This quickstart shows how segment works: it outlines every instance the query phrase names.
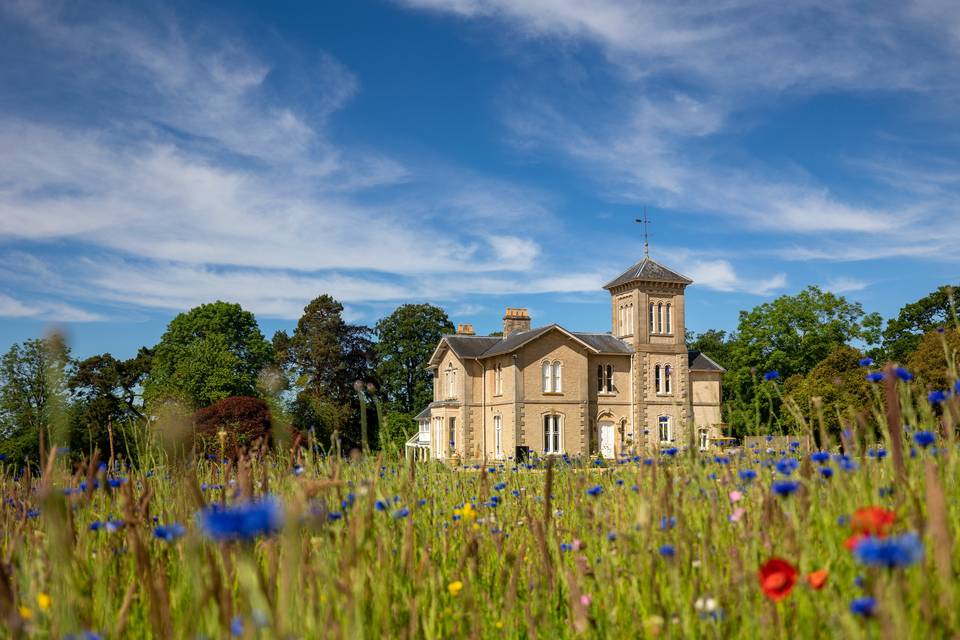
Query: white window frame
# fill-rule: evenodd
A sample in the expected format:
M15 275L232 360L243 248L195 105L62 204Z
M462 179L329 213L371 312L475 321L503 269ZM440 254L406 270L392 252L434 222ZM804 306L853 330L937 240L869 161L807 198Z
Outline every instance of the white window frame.
M699 447L701 451L705 451L709 449L709 430L706 428L699 428L698 431L698 435Z
M495 459L503 459L502 434L502 416L498 414L493 417L494 423L494 441L495 449L494 453Z
M664 394L668 395L672 395L672 369L670 365L665 365L663 369Z
M663 390L662 369L660 364L656 364L654 367L654 380L655 392L658 394L662 394Z
M663 334L663 303L658 301L657 306L657 334Z
M597 389L598 393L604 393L604 370L602 364L597 364Z
M670 416L658 416L658 436L661 443L673 442L672 425L672 421ZM666 439L664 439L664 424L666 427Z
M545 455L553 455L562 453L563 449L563 445L562 430L563 420L561 414L544 414L543 425L543 450Z
M649 304L649 333L654 335L655 331L655 303L651 302Z
M612 364L607 364L605 368L605 389L606 393L610 394L614 393L614 389L613 380L614 369Z
M552 363L552 380L553 386L552 391L555 393L562 393L562 364L559 360Z
M494 391L495 395L502 395L502 366L500 363L496 363L494 371Z
M447 373L447 398L457 398L456 389L456 371L452 365L448 365Z
M447 416L447 429L449 437L447 443L450 448L449 450L452 455L456 450L456 416Z
M672 305L668 302L666 305L666 334L673 334L672 327L672 308L671 310Z
M543 393L550 393L552 390L552 380L551 363L545 360L541 363L541 367L542 389Z

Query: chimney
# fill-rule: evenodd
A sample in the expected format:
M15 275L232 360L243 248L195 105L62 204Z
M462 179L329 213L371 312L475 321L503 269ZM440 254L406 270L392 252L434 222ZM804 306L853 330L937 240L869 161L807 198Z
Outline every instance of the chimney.
M456 333L459 335L464 335L471 336L475 335L474 329L472 324L458 324Z
M524 308L507 308L503 320L503 336L507 337L515 332L522 331L528 331L531 327L531 320L528 309Z

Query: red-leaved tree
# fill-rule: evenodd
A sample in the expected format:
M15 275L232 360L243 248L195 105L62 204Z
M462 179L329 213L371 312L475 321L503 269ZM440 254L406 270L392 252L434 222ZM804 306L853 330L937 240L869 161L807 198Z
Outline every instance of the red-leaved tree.
M224 432L224 454L233 455L236 451L248 448L258 442L267 442L270 435L271 419L268 406L263 400L245 396L231 396L195 412L194 417L197 450L203 453L219 454L221 445L219 433Z

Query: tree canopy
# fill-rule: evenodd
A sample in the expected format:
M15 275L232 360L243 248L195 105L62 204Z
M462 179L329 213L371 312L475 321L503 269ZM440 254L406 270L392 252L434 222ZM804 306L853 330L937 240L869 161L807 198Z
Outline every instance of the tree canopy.
M419 412L433 399L432 379L425 367L442 336L453 332L454 327L443 308L428 304L404 304L378 322L375 329L378 340L374 348L378 358L376 372L381 385L381 393L396 411L412 414Z
M950 389L956 377L960 363L960 329L951 328L943 331L936 330L928 332L922 336L916 347L910 354L907 366L910 371L915 374L918 383L929 391Z
M959 288L945 285L926 296L901 308L896 318L890 319L883 333L883 350L882 357L894 362L905 363L909 360L911 354L919 345L924 334L952 324L956 327L954 292Z
M185 403L194 410L231 396L257 396L257 381L261 371L273 362L273 350L262 334L252 313L243 310L240 305L219 301L199 306L177 316L172 320L154 350L150 371L144 386L144 393L147 403L174 399Z

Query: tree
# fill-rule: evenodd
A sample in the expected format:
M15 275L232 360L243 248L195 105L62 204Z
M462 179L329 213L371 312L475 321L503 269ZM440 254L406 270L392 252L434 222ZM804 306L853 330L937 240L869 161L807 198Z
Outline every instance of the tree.
M28 340L23 343L14 344L0 360L0 453L19 462L30 461L39 464L43 448L53 445L64 446L68 443L65 380L70 370L69 348L59 336L54 335L48 338Z
M160 402L171 399L183 402L193 409L201 408L231 396L257 396L257 382L259 373L273 361L273 350L260 331L252 313L243 310L240 305L218 301L197 307L174 318L154 350L150 371L144 386L144 396L147 402Z
M907 367L917 377L917 383L927 390L945 390L953 387L960 364L960 329L949 329L942 332L938 331L931 331L923 335L914 351L910 354Z
M767 372L777 371L781 380L796 375L805 375L839 346L856 342L875 345L879 340L881 319L878 313L865 314L860 304L811 286L794 296L782 296L771 302L760 305L749 311L741 311L737 331L731 345L724 383L728 419L739 429L758 429L772 420L779 405L778 393L758 383ZM758 397L758 389L767 389Z
M196 450L209 454L232 454L238 449L246 449L257 442L269 438L271 431L271 416L267 403L258 398L243 396L236 396L223 399L199 410L194 415ZM221 433L223 433L221 446Z
M733 336L728 335L726 331L711 329L697 335L688 334L687 339L687 349L701 352L707 355L717 363L726 368L728 367L731 359L731 353L733 346Z
M840 417L851 410L857 411L868 407L873 401L870 384L865 377L864 370L859 361L864 357L861 352L847 345L840 345L804 376L796 375L787 380L785 387L785 393L794 400L805 418L814 426L819 424L817 416L822 411L824 425L828 432L837 435L840 431Z
M409 413L399 412L389 412L384 419L384 426L381 432L381 448L388 453L395 455L402 455L407 441L411 437L418 431L419 427L416 421Z
M881 355L891 361L903 363L908 361L911 353L916 350L924 334L952 323L956 326L954 295L955 287L941 286L935 291L915 302L908 304L901 308L897 317L888 321L887 325L883 332L883 351Z
M129 440L126 436L133 424L143 418L139 390L149 370L152 354L151 349L141 348L136 357L124 361L118 360L108 353L93 356L76 363L72 374L67 381L67 386L73 401L70 411L70 450L76 454L91 455L94 449L98 449L105 455L112 455L121 449L132 460L134 451L128 449Z
M405 413L417 413L432 400L432 380L425 366L442 336L453 332L454 327L443 309L429 304L407 304L399 307L377 323L375 330L378 340L374 348L378 358L376 373L381 385L381 392L393 410Z
M342 317L343 305L325 293L312 301L306 307L292 335L279 330L272 338L278 364L283 368L296 391L294 406L294 426L302 430L320 427L326 432L316 434L321 442L328 436L345 437L347 446L359 446L360 404L353 388L357 380L368 382L373 381L373 346L370 329L364 326L348 324ZM369 415L375 417L375 410L370 406ZM320 422L306 422L302 420L320 420Z

